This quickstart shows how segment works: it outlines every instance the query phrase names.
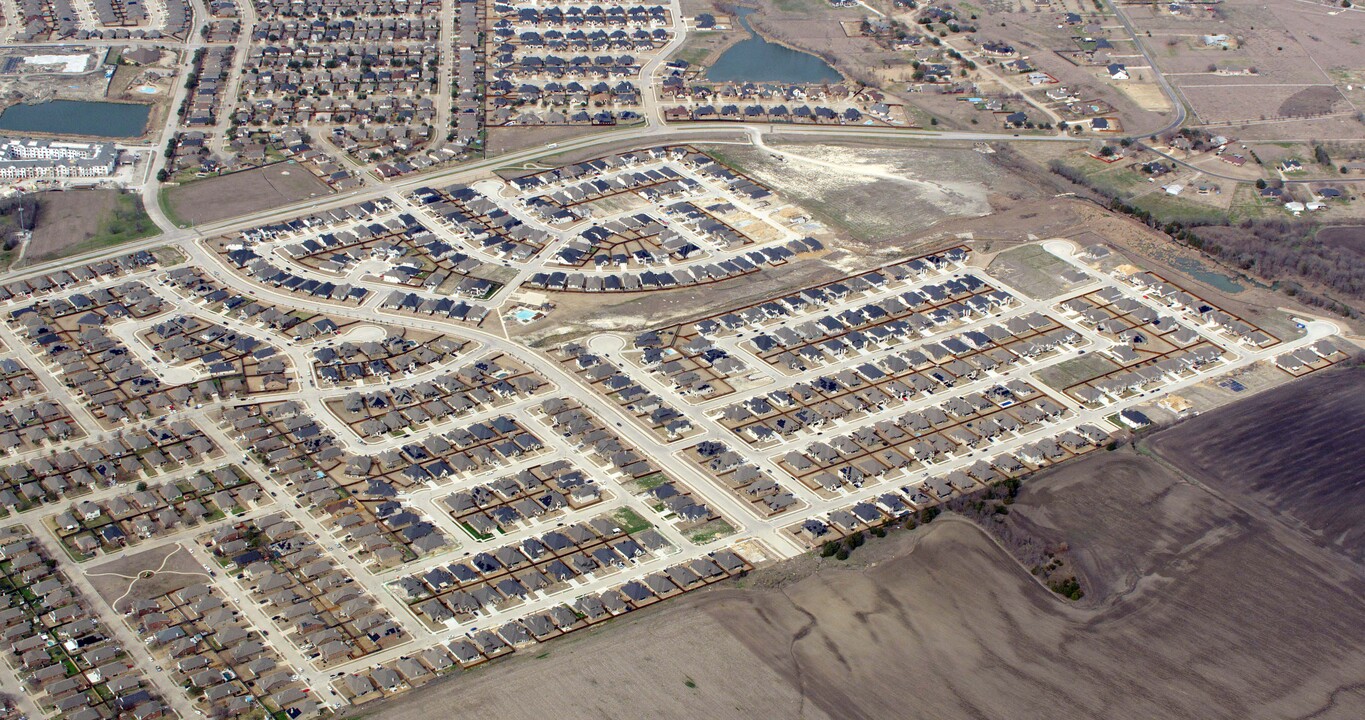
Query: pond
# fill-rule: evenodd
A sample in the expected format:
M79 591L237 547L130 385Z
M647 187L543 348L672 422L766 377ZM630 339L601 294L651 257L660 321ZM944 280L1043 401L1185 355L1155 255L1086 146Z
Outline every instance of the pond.
M814 55L769 42L757 34L748 23L747 16L755 12L753 8L738 8L734 11L741 25L751 36L725 51L705 73L706 78L713 81L804 83L824 83L839 82L844 78L822 59Z
M1180 257L1173 260L1171 264L1178 269L1196 279L1207 284L1224 293L1233 294L1242 292L1245 288L1234 281L1234 277L1215 272L1209 271L1201 261L1191 258Z
M146 128L151 106L146 104L56 100L34 105L19 104L9 107L0 114L0 131L23 133L31 132L105 138L130 138L142 135Z

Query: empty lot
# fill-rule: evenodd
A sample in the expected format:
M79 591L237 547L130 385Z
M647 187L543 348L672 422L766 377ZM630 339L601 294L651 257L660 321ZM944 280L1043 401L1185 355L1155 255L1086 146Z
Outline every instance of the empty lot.
M194 225L244 215L285 205L312 197L323 197L333 191L306 169L291 162L287 162L197 181L166 190L165 204L173 220L183 225Z
M44 192L39 194L39 216L26 256L27 261L32 262L51 259L112 246L155 234L158 230L143 210L140 197L115 190L71 190L62 192Z

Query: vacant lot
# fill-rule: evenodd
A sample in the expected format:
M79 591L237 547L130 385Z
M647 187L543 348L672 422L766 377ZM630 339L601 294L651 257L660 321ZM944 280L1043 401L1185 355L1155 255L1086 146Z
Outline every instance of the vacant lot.
M999 186L1016 187L1011 177L999 172L980 154L968 149L915 146L912 150L863 147L848 145L791 143L768 140L768 146L788 154L780 158L765 150L720 144L704 148L722 162L750 175L808 210L820 220L855 241L869 243L869 251L904 251L903 243L939 221L952 217L977 217L992 212L989 193L1002 191Z
M309 198L324 196L333 192L309 171L291 162L286 162L198 181L165 190L164 204L169 216L180 225L194 225L248 214L270 209Z
M63 192L47 192L39 194L39 217L25 258L29 261L47 260L112 246L153 235L159 231L144 211L140 197L115 190L71 190Z
M1314 545L1260 511L1242 509L1147 457L1121 450L1096 454L1027 481L1006 521L1055 548L1066 542L1087 593L1080 602L1066 602L1043 587L976 527L951 516L915 531L896 531L859 549L848 563L803 558L757 572L744 581L671 603L528 656L433 685L397 703L367 707L375 718L427 718L454 706L501 718L538 718L549 712L568 718L1047 718L1355 718L1365 700L1359 677L1365 654L1358 598L1365 585L1360 567Z
M1171 462L1219 492L1257 502L1320 543L1336 548L1357 561L1365 561L1365 485L1360 481L1365 462L1365 445L1359 441L1360 428L1365 428L1365 370L1357 367L1325 372L1208 413L1157 435L1151 445Z
M1060 274L1071 265L1037 245L1027 245L1002 252L993 259L987 269L993 276L1029 297L1039 299L1054 297L1079 285L1066 280Z
M153 598L198 582L207 582L209 577L187 549L176 543L129 555L85 569L85 574L105 602L120 612L129 600ZM143 572L150 572L151 576L141 577Z

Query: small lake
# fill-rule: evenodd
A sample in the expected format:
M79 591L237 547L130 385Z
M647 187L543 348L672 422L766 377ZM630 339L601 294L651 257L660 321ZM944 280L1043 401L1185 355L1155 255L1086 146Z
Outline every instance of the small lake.
M707 80L728 82L833 83L842 81L842 76L822 59L814 55L769 42L757 34L748 23L747 16L755 12L753 8L739 8L734 11L742 27L749 33L750 37L730 47L705 73Z
M142 135L146 128L151 106L146 104L56 100L45 103L32 105L19 104L9 107L0 114L0 131L21 133L36 132L59 135L70 135L105 138L130 138Z
M1222 292L1229 294L1241 293L1245 288L1236 282L1234 277L1219 273L1209 271L1203 263L1196 259L1180 257L1173 260L1171 264L1178 269L1196 279Z

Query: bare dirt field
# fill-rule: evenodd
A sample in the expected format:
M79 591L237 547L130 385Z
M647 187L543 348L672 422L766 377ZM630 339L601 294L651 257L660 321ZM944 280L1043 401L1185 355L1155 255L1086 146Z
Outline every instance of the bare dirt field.
M1348 439L1365 427L1365 369L1356 367L1327 371L1200 416L1155 436L1150 443L1164 458L1217 491L1262 504L1282 520L1326 546L1336 549L1359 562L1365 562L1365 483L1361 483L1361 468L1365 466L1365 444Z
M487 129L487 137L485 147L487 157L493 157L507 153L603 132L604 128L589 126L513 126L511 127L491 127Z
M539 718L550 712L565 718L1024 718L1354 718L1365 701L1358 670L1365 661L1365 639L1357 598L1365 583L1359 566L1311 544L1275 521L1247 512L1141 455L1124 450L1096 454L1027 481L1007 520L1056 547L1067 544L1087 591L1081 602L1067 602L1043 587L978 527L953 516L864 545L847 563L808 557L755 572L750 578L641 613L530 656L445 680L390 704L366 706L368 717L397 720L436 716L452 707L501 718Z
M199 181L166 190L165 203L173 219L182 224L199 224L266 210L313 197L321 197L332 193L331 189L310 172L291 161Z
M154 234L158 230L142 209L140 197L115 190L70 190L62 192L44 192L39 195L39 215L26 255L27 262L49 259L115 245Z
M35 229L29 250L30 254L46 256L59 253L67 246L77 243L97 233L101 226L102 218L116 207L118 191L98 190L51 192L42 195L39 223Z
M982 216L992 211L988 195L999 186L1015 187L980 154L968 148L916 147L912 149L882 149L845 145L768 142L769 147L790 154L779 157L758 148L724 145L707 147L721 161L734 166L812 212L820 220L855 240L875 244L903 239L916 234L942 220L954 216Z
M87 569L85 574L105 602L122 613L123 605L132 600L157 597L168 592L209 579L202 567L189 552L176 543L129 555ZM141 577L144 572L152 573L147 577Z

